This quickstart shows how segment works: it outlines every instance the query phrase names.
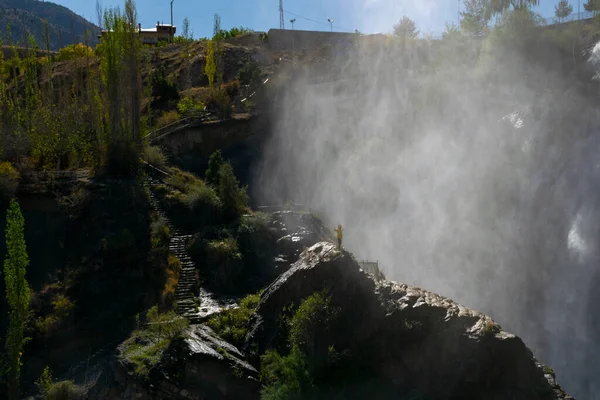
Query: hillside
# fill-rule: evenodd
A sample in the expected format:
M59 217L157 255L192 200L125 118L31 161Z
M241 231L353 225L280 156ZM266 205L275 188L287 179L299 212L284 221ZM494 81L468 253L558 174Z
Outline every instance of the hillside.
M3 39L6 43L7 28L10 24L10 40L21 45L30 33L34 36L38 46L44 48L44 20L48 21L50 44L51 50L56 50L67 45L86 41L85 34L86 29L90 32L89 43L93 45L98 43L97 35L100 28L63 6L50 2L44 2L32 0L0 0L0 25L2 29Z

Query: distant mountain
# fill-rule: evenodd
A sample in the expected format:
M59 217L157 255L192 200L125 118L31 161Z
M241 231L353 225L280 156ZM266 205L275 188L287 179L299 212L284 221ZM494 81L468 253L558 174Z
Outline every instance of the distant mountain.
M88 42L92 46L98 43L97 37L100 28L63 6L50 2L34 0L0 0L0 36L5 45L11 40L14 44L23 45L29 34L33 35L39 47L45 48L44 39L44 20L48 21L49 29L50 47L52 51L73 43L85 43L85 31L90 32ZM10 24L10 38L8 38L8 28Z

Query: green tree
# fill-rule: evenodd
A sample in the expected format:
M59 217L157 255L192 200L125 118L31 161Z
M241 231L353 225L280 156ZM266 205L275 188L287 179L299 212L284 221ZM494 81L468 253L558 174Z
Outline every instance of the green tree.
M190 31L190 22L189 20L186 16L183 21L182 28L182 35L184 40L187 41L192 41L193 39L193 31Z
M558 4L555 5L555 15L560 22L561 20L561 22L573 12L573 5L569 4L568 0L560 0Z
M488 25L490 20L489 9L489 0L463 0L465 11L459 13L461 17L460 24L461 30L470 36L480 37L485 35L490 32Z
M220 150L216 150L210 157L209 160L208 167L205 173L205 178L208 183L214 186L218 185L219 179L219 171L222 165L225 164L225 161Z
M207 76L209 83L209 87L212 91L214 88L215 81L217 66L216 68L215 55L215 45L213 40L209 40L207 46L207 51L205 67L205 75Z
M232 219L236 218L246 211L248 199L246 187L240 187L237 179L234 173L233 168L229 162L222 164L219 170L219 181L217 193L222 202L224 215L227 219L231 218Z
M539 5L540 0L489 0L489 11L490 15L500 14L510 9L522 9L531 7Z
M415 22L408 17L404 15L401 20L396 24L394 25L393 29L393 33L396 37L405 38L415 38L419 35L419 31L416 27Z
M589 12L593 12L595 15L600 9L600 0L587 0L583 5L585 10Z
M5 344L7 353L9 371L8 372L8 398L13 399L20 399L20 379L21 359L24 345L27 340L24 333L29 313L30 291L26 278L26 269L29 263L24 236L24 219L17 201L12 199L7 214L6 238L7 254L4 264L4 268L6 291L6 297L9 308L9 322Z

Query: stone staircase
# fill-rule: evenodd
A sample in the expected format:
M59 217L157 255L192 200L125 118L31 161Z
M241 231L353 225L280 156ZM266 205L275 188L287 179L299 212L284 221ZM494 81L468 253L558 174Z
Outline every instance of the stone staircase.
M186 249L187 242L191 239L192 235L181 233L170 221L161 203L150 189L152 185L162 184L162 182L149 177L147 183L151 207L162 217L169 228L172 236L169 245L169 249L170 253L177 257L181 264L181 269L178 284L175 291L176 312L180 315L188 319L192 324L204 321L208 316L225 308L236 307L236 299L230 298L215 298L215 296L200 286L196 276L196 267L194 262L189 255Z

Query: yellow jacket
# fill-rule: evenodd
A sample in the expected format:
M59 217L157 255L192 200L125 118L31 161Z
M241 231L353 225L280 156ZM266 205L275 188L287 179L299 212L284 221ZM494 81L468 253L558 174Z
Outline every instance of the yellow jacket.
M341 227L339 228L334 228L334 230L337 234L337 238L340 239L342 239L342 233L343 229Z

